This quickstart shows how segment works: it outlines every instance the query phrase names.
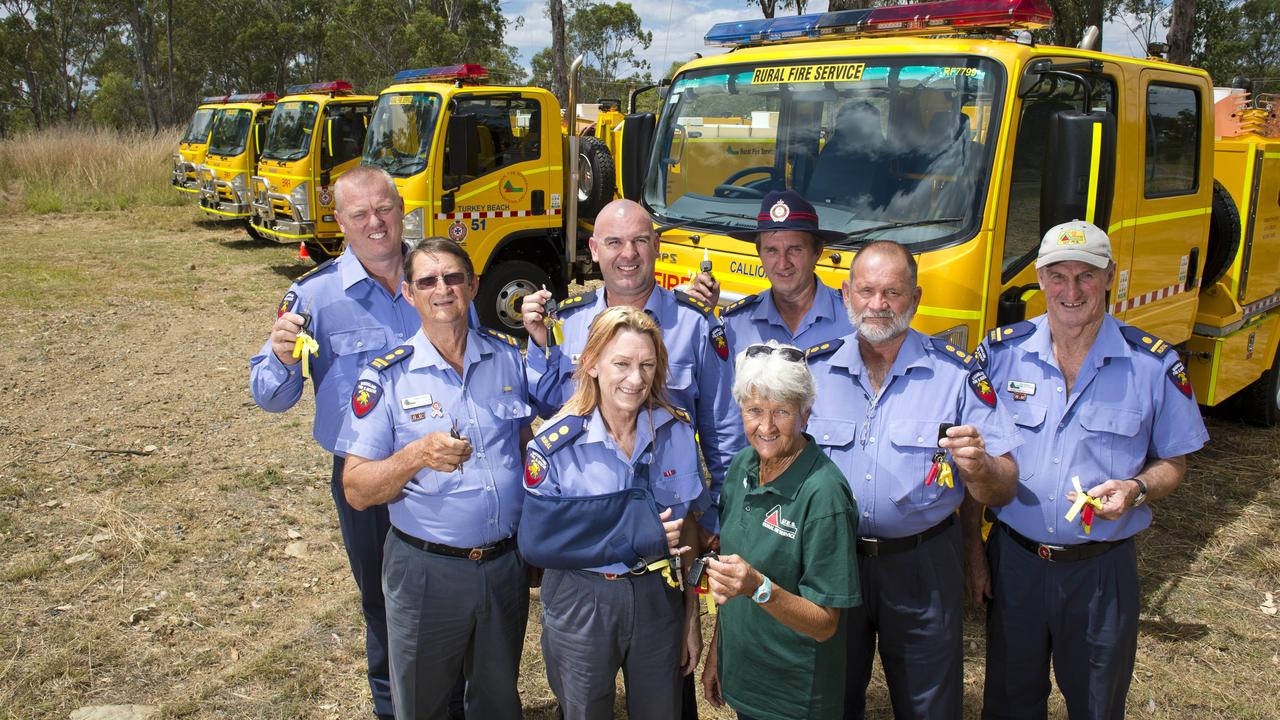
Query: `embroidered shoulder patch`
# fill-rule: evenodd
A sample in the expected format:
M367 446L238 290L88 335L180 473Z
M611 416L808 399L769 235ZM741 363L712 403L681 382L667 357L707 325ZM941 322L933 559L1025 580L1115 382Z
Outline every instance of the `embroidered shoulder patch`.
M527 453L527 457L525 471L525 485L530 488L536 487L546 478L549 465L546 457L536 449L530 449Z
M975 395L987 406L993 408L996 406L997 399L993 388L986 374L982 369L975 368L969 373L968 382Z
M300 299L297 293L290 289L283 297L277 312L277 319L287 312L293 312L298 305Z
M405 344L400 346L385 354L375 358L368 363L368 366L377 370L382 371L391 366L407 358L412 355L414 351L412 345Z
M382 387L377 382L366 379L362 379L357 382L352 395L351 406L356 418L363 418L376 407L382 395Z
M728 344L723 326L717 322L712 327L709 334L711 344L717 355L723 361L727 361L729 354Z

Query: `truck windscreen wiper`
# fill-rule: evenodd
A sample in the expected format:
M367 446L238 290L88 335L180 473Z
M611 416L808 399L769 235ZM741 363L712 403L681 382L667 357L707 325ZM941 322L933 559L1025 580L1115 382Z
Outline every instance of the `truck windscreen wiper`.
M713 212L701 217L685 219L674 223L659 225L655 232L660 235L671 230L678 229L697 223L720 218L736 218L749 221L755 221L756 217L738 213L722 212ZM735 228L740 228L745 226L734 225Z
M948 218L936 218L912 221L893 222L853 231L847 233L844 240L833 243L828 243L827 247L838 248L842 247L847 248L860 243L851 241L856 241L878 232L901 228L960 222L964 221L964 217L950 217Z

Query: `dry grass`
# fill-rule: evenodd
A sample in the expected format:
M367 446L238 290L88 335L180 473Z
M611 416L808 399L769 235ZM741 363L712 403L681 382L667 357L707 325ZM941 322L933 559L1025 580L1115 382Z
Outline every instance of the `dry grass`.
M64 126L37 132L27 132L0 141L0 205L10 212L23 211L39 214L70 211L126 209L144 205L174 205L191 203L190 199L182 197L169 187L170 159L177 147L179 134L177 130L166 130L157 135L142 131L123 132L109 129Z
M0 406L0 706L0 718L64 720L78 706L114 703L156 704L167 718L344 720L369 716L360 613L329 497L327 456L310 439L310 397L284 416L258 411L246 391L246 360L265 338L274 305L292 278L304 271L290 247L253 243L235 226L198 222L194 208L141 207L131 211L14 217L0 235L0 386L8 401ZM1275 678L1280 671L1280 618L1262 611L1264 592L1280 593L1280 561L1273 549L1280 525L1280 430L1261 430L1211 418L1212 445L1193 457L1186 486L1156 505L1156 524L1139 543L1144 602L1130 718L1268 719L1280 717ZM538 652L537 602L526 638L521 690L527 718L553 718L555 713ZM981 619L975 614L966 625L966 717L977 717L981 697L983 648ZM877 676L868 697L869 718L889 718L888 694ZM150 456L93 453L84 448L138 448L159 446ZM296 535L308 546L304 558L284 554ZM704 708L703 720L726 720L731 714ZM1060 700L1054 700L1050 717L1065 717Z

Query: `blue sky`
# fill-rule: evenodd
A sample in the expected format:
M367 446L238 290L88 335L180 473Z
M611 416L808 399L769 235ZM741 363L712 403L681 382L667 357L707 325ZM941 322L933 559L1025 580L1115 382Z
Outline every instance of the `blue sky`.
M748 6L744 0L632 0L632 6L641 17L645 29L653 33L653 45L642 54L649 61L655 75L662 73L674 61L688 61L696 51L708 55L723 51L703 45L703 36L710 27L718 22L761 17L758 6ZM527 63L536 52L550 44L550 24L543 14L547 0L505 0L501 6L508 19L523 16L523 26L518 30L508 32L507 41L518 49L522 60ZM1108 23L1104 30L1104 50L1117 54L1137 56L1141 54L1139 44L1122 24ZM826 8L825 0L810 3L807 12L823 12Z

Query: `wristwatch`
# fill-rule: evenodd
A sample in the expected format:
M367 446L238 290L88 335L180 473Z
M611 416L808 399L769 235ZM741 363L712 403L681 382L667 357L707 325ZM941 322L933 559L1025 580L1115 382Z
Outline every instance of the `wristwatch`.
M772 581L766 576L762 575L763 581L752 596L752 600L758 604L762 604L766 603L771 599L773 587Z
M1147 487L1143 481L1135 477L1130 479L1138 484L1139 490L1138 494L1132 502L1131 506L1136 507L1140 506L1147 500Z

